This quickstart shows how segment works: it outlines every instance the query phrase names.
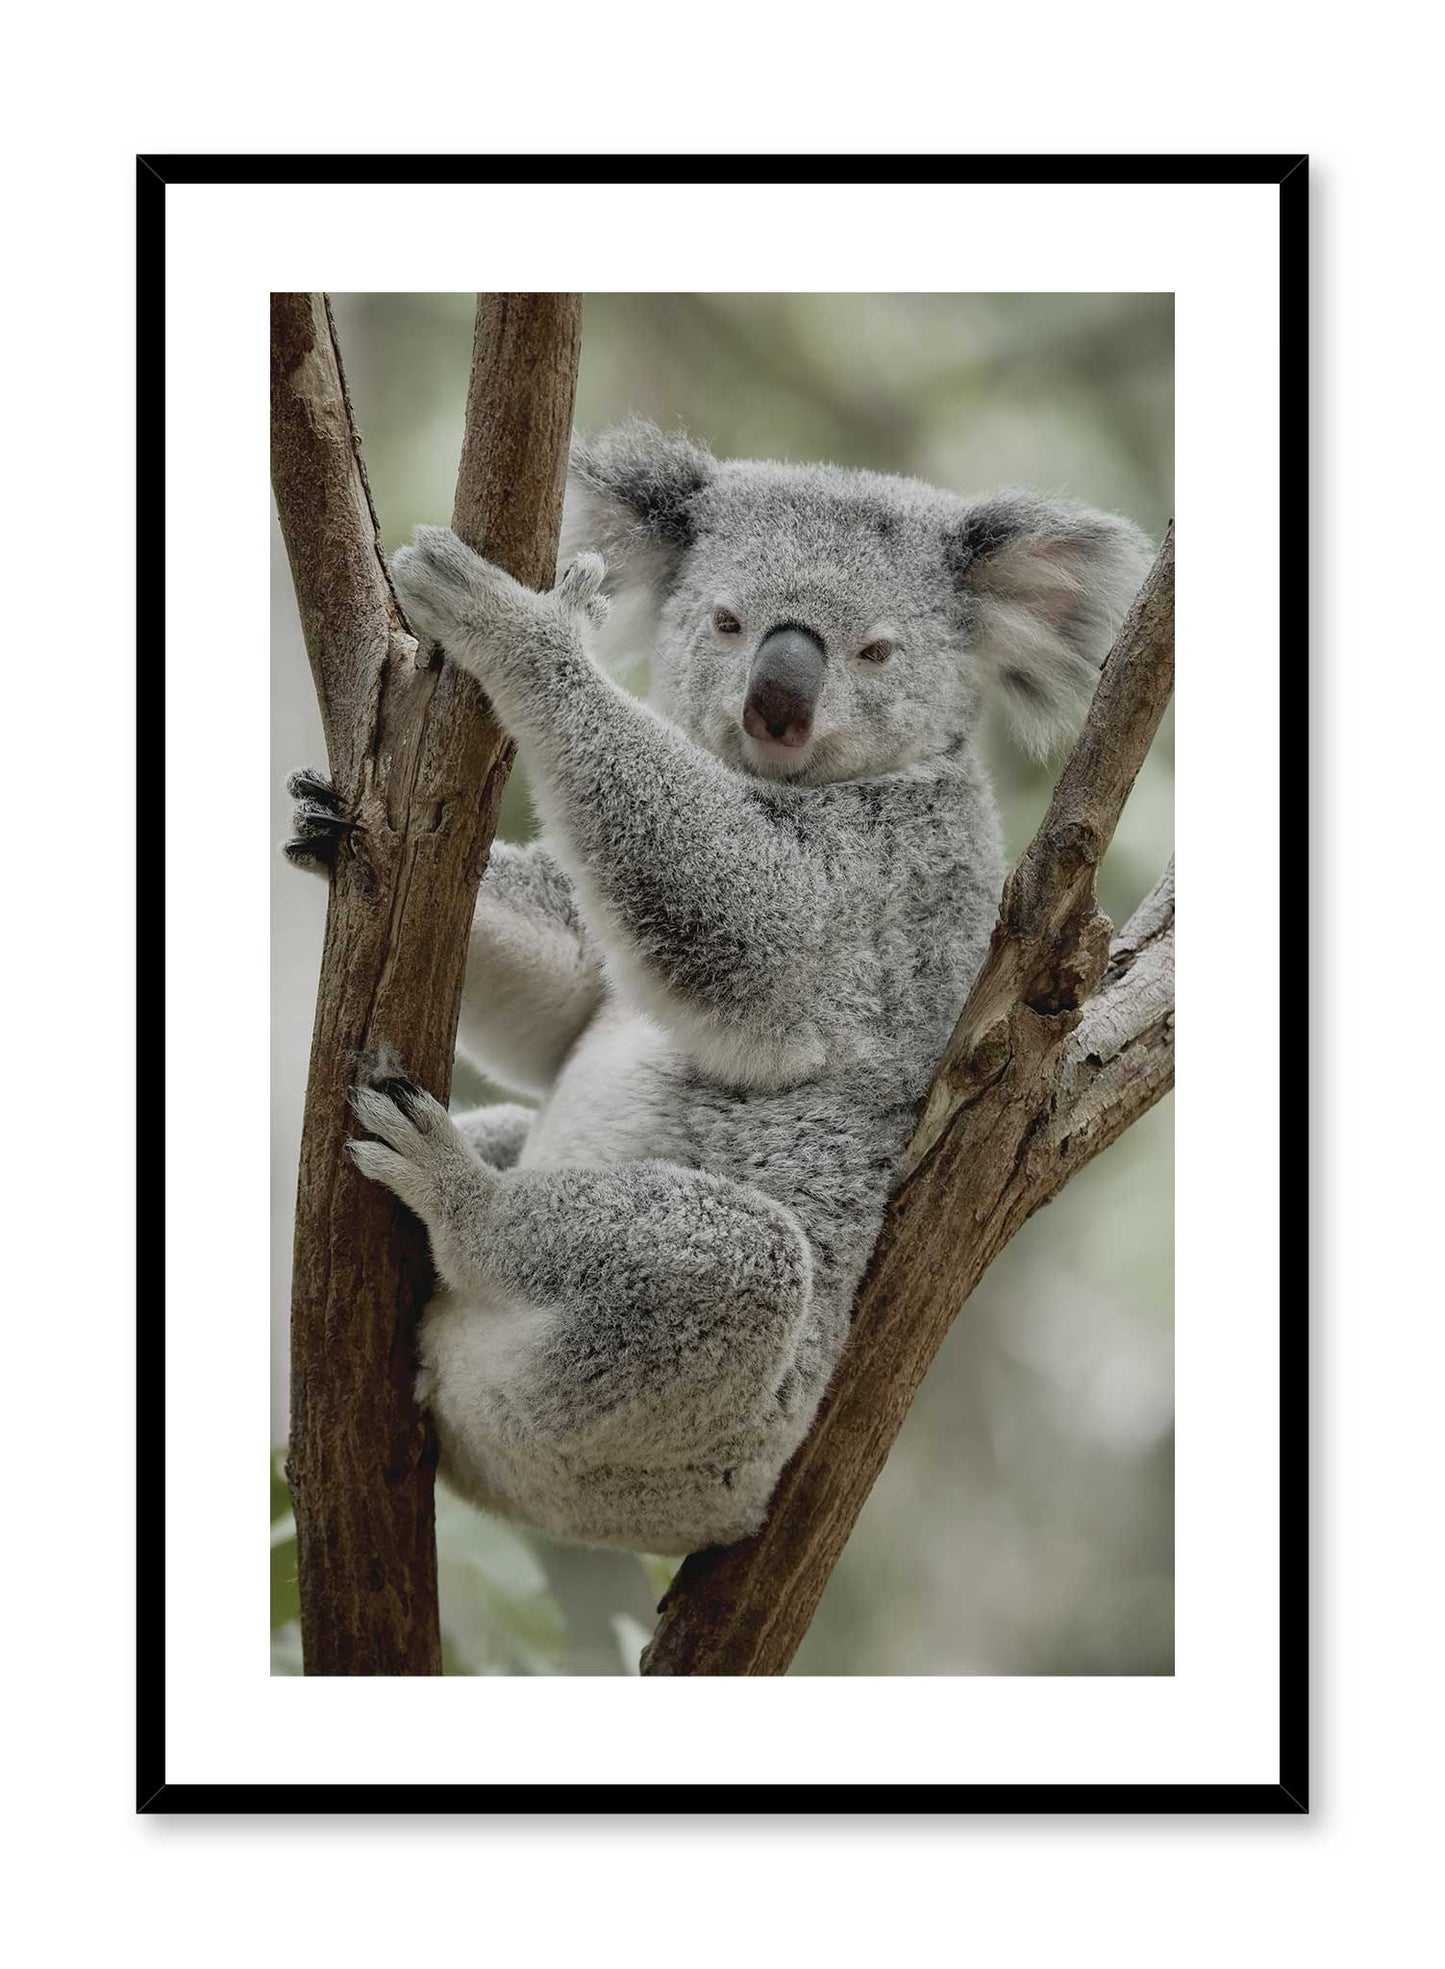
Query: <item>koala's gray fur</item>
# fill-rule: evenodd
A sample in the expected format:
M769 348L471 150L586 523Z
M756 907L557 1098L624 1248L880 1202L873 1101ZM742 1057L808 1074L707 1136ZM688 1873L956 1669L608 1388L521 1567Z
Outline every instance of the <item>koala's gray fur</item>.
M482 889L463 1005L460 1045L488 1074L542 1105L492 1108L455 1120L403 1078L357 1091L356 1108L375 1141L353 1144L357 1164L423 1216L443 1286L421 1326L421 1397L433 1409L448 1480L479 1503L565 1537L671 1554L736 1540L758 1527L781 1469L804 1435L845 1340L850 1306L920 1100L987 945L1003 875L997 814L976 741L986 691L1003 692L1027 742L1040 747L1074 718L1148 562L1147 543L1130 522L1020 494L969 502L915 481L828 468L717 461L688 441L636 426L575 448L564 537L567 571L551 594L528 592L439 529L422 529L392 567L409 620L480 680L531 770L543 839L530 849L497 847ZM745 734L740 718L754 651L778 624L802 626L826 659L811 739L793 752ZM649 702L624 693L599 661L607 603L654 638Z

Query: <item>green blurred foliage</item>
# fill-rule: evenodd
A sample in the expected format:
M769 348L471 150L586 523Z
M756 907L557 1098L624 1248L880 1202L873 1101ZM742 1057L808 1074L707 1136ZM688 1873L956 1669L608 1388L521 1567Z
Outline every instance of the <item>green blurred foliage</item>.
M824 1598L794 1673L1172 1673L1172 1101L1161 1104L1026 1227L989 1273L945 1343ZM636 413L689 430L721 455L816 459L915 474L965 492L1023 483L1127 512L1158 538L1172 510L1173 310L1171 295L600 295L587 296L576 421L591 430ZM447 1669L450 1673L631 1673L672 1567L626 1554L566 1548L483 1517L440 1492L437 1519ZM450 514L470 353L474 296L466 295L336 296L337 321L387 544ZM275 878L275 1310L278 1430L282 1428L287 1269L300 1095L325 896L279 866ZM1121 921L1155 880L1172 847L1172 717L1157 738L1100 875L1103 907ZM319 755L319 731L282 557L276 572L274 829L285 832L284 771ZM985 735L1011 857L1028 842L1058 767L1026 760L993 725ZM293 1544L273 1474L273 1667L298 1673ZM513 770L499 831L522 840L534 829L523 773ZM458 1105L490 1097L463 1069L454 1088Z
M608 1607L596 1632L573 1631L564 1610L565 1599L549 1578L541 1542L512 1526L474 1511L439 1483L435 1506L444 1674L479 1675L636 1672L638 1657L651 1629L635 1610L667 1589L672 1563L630 1554L617 1555L635 1588L624 1606ZM285 1451L277 1449L271 1461L271 1587L272 1673L301 1674L296 1534L283 1469Z

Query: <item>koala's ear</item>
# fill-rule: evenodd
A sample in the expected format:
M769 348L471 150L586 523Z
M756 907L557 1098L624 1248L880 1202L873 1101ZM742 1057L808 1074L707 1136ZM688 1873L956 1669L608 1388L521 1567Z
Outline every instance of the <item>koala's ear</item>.
M681 434L667 434L639 419L592 439L573 439L563 520L561 560L566 560L586 548L601 552L609 565L609 588L643 585L661 592L673 566L694 537L693 503L718 468L710 453Z
M1129 520L1087 508L1019 493L966 505L949 531L946 550L952 580L967 603L974 648L986 675L997 684L1016 737L1035 756L1044 757L1062 738L1071 735L1088 706L1100 667L1150 565L1153 551L1144 533Z

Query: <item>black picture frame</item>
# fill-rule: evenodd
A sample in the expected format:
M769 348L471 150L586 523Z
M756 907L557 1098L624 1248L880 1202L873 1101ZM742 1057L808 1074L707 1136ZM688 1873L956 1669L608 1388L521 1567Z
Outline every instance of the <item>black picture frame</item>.
M1308 1244L1302 1187L1281 1182L1280 1379L1279 1782L1238 1784L678 1785L237 1784L167 1782L165 1723L164 1526L148 1515L137 1523L137 1812L149 1814L314 1813L615 1814L1303 1814L1309 1810ZM1309 672L1308 513L1309 474L1308 157L1299 154L990 156L463 156L150 154L136 159L138 511L164 508L166 192L169 185L548 183L604 175L609 183L812 183L1277 185L1279 192L1280 657L1296 707ZM138 1323L138 1495L154 1495L164 1446L165 1322L152 1313ZM138 821L151 828L150 793L164 769L164 663L147 662L138 672ZM163 532L155 529L137 569L138 627L148 648L165 616ZM140 1058L164 1059L164 973L153 963L138 992ZM164 949L164 871L154 862L142 867L138 887L139 951ZM137 1227L138 1303L147 1305L164 1264L165 1223L153 1201ZM1308 771L1303 748L1281 734L1281 821L1308 809ZM1280 1103L1307 1126L1309 1091L1304 1048L1282 1047ZM1284 883L1280 937L1307 948L1308 904L1302 883ZM139 1107L140 1149L153 1165L159 1143L162 1090L152 1087Z

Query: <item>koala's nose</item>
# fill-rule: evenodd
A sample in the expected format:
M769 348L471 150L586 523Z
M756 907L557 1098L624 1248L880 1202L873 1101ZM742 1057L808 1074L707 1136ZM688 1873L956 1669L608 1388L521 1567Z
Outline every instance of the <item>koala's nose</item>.
M821 640L806 628L790 624L771 630L761 643L752 663L743 715L743 727L749 735L795 747L804 745L811 735L813 719L824 678L825 656Z

